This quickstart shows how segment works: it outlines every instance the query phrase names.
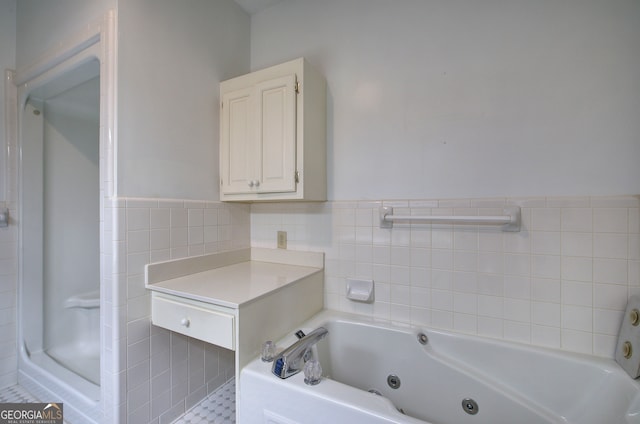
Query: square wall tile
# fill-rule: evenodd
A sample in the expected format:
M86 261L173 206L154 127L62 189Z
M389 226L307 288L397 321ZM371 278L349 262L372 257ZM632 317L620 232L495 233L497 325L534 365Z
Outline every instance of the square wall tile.
M628 210L625 208L594 208L593 210L594 232L621 233L627 233L629 228L628 223Z
M562 232L593 232L593 214L591 208L562 208Z
M537 231L561 231L561 209L557 208L534 208L532 211L532 230Z

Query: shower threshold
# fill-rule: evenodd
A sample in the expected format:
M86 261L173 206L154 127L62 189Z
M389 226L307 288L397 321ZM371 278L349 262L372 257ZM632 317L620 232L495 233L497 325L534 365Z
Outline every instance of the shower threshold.
M100 399L101 395L101 387L65 368L48 355L41 351L25 355L19 360L18 379L18 384L42 402L59 402L64 403L64 414L65 422L86 424L90 423L97 424L103 415Z
M99 401L100 397L100 386L79 375L75 372L66 368L64 365L55 360L44 351L31 353L30 357L30 361L35 365L44 371L52 375L61 382L73 389L77 392L80 393L89 400L95 402Z

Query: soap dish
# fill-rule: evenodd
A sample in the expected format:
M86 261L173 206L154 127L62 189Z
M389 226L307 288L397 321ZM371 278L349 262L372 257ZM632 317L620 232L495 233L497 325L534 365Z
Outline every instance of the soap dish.
M347 279L347 284L346 295L348 299L355 301L367 303L372 303L374 299L374 284L373 280L351 279Z

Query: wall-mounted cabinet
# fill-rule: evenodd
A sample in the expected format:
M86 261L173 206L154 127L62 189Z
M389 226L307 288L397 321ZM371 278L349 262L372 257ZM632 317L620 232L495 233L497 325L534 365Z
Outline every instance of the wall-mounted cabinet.
M293 200L326 201L326 83L323 77L308 64L305 59L301 58L228 80L220 83L220 200L225 201L262 201Z

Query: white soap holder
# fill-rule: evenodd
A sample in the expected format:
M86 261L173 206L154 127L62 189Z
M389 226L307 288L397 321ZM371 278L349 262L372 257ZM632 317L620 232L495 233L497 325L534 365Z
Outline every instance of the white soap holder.
M373 280L369 280L355 279L347 278L347 284L346 295L348 299L359 302L372 303L374 299L374 284Z

